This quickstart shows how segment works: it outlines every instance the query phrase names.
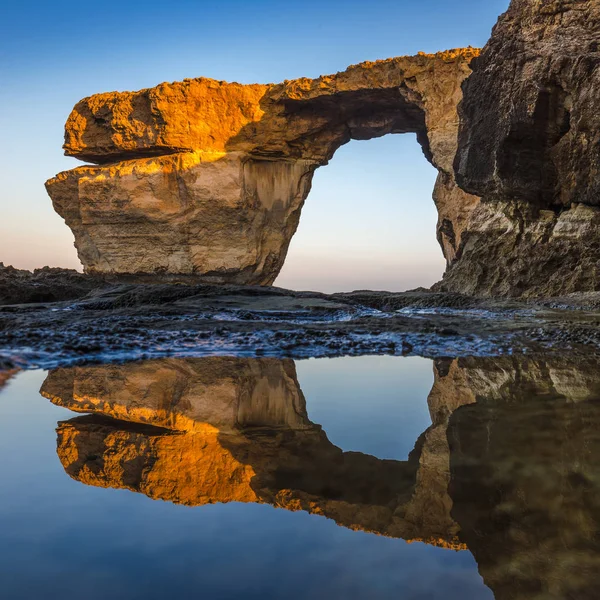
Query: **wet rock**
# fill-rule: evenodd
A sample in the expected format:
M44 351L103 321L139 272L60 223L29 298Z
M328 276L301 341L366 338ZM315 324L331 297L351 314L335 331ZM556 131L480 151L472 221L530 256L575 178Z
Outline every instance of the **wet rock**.
M559 298L560 309L550 301L541 305L512 301L475 299L449 294L414 292L403 294L387 293L336 295L296 292L267 287L129 285L97 289L82 299L59 303L0 306L0 354L14 357L21 364L32 364L46 368L89 361L115 361L139 359L143 354L154 358L174 355L205 356L217 354L307 357L370 354L411 354L432 357L455 355L485 355L508 352L534 351L544 348L593 352L600 350L600 316L596 310L584 310L584 303L594 305L598 300L594 294ZM387 311L360 304L359 300L371 304L405 307L399 312L394 308ZM451 308L458 304L469 308ZM569 308L570 301L576 309Z

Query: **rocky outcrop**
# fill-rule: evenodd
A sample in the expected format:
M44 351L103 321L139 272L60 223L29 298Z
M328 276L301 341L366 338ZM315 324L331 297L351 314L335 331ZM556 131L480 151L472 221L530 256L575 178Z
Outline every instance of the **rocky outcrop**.
M461 187L483 196L521 199L545 208L553 206L568 208L574 203L600 206L600 116L597 109L597 93L600 88L600 5L594 0L553 0L547 3L536 0L513 0L509 9L501 18L481 56L474 61L474 73L464 85L464 98L461 108L462 121L457 159L457 176Z
M469 217L468 232L463 238L458 260L449 267L442 281L434 286L434 291L453 292L488 297L518 297L527 299L546 298L575 293L600 290L599 234L600 210L596 207L579 204L567 210L542 209L521 200L490 199L479 203Z
M456 538L458 528L450 516L452 503L448 495L449 469L448 445L445 438L448 414L442 415L418 441L408 461L383 460L356 452L344 452L331 443L319 425L310 422L292 360L207 358L203 359L169 359L124 365L59 369L50 373L40 392L56 404L89 415L61 423L58 430L58 454L69 476L90 485L130 489L153 498L190 505L232 501L266 503L291 510L302 510L332 518L341 526L457 549L463 548Z
M478 51L470 49L359 64L337 75L290 81L277 85L239 85L198 78L135 92L99 94L81 101L72 112L66 125L65 154L99 164L62 173L46 183L55 208L73 231L80 258L87 272L113 274L166 274L199 277L207 281L262 285L272 283L282 266L316 167L327 164L339 147L353 139L368 139L391 133L415 132L425 155L440 171L434 197L440 215L438 235L448 262L454 260L470 215L478 201L455 186L453 168L458 126L457 105L461 97L461 83L470 72L469 63Z
M195 277L215 283L272 284L283 264L316 168L326 164L343 143L395 133L415 132L426 157L440 171L433 194L438 213L437 236L449 266L443 280L433 289L487 297L500 296L531 298L600 290L600 236L600 119L596 104L600 86L600 8L595 0L514 0L500 19L483 53L470 49L359 64L335 75L289 81L276 85L243 85L200 79L162 85L138 92L100 94L80 101L66 122L65 153L100 165L67 171L46 183L55 207L73 231L80 258L89 273Z
M10 304L47 303L78 299L97 289L106 285L104 278L97 276L88 276L71 269L45 267L31 271L17 269L11 266L6 266L0 262L0 305Z
M461 188L484 199L472 216L458 252L460 258L449 270L440 289L483 295L544 296L600 289L598 224L600 220L600 113L597 106L600 89L600 6L596 0L513 0L508 11L501 17L480 57L473 61L473 74L464 83L458 151L455 162L456 177Z

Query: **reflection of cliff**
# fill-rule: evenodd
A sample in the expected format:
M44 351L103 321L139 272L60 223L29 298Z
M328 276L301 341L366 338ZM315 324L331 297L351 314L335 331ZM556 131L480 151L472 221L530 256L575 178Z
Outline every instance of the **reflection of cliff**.
M597 358L538 360L521 358L463 359L450 362L436 361L436 381L430 397L430 405L452 408L454 401L467 396L476 401L455 411L450 417L447 435L450 449L451 477L449 492L453 502L452 516L460 526L460 538L474 554L485 582L494 592L497 599L597 599L600 579L600 414L600 362Z
M79 412L96 413L61 423L58 430L58 453L68 475L87 484L106 487L124 487L151 497L189 505L234 501L267 503L291 510L302 510L326 516L344 526L412 540L422 540L449 547L460 548L456 538L458 528L450 516L451 502L447 493L449 474L448 446L445 437L446 415L423 435L407 462L380 459L360 453L343 451L331 444L320 427L309 421L292 360L207 358L182 360L164 360L125 365L60 369L49 374L41 392L55 403Z
M10 370L0 370L0 391L8 382L18 371L17 369L12 369Z
M595 462L600 454L600 361L596 358L580 359L504 357L435 361L435 382L428 399L433 425L421 436L407 462L382 460L363 454L343 451L331 444L320 427L309 420L292 361L269 359L209 359L165 360L136 364L57 370L50 374L41 391L54 402L77 411L95 413L59 424L58 453L68 475L90 485L125 488L156 498L190 505L233 501L266 503L291 510L303 510L333 518L339 525L411 540L419 539L456 548L470 548L483 577L498 599L595 598L600 574L600 469Z
M42 388L43 395L57 404L78 412L96 413L125 421L140 423L180 431L208 430L230 432L255 425L272 428L309 429L315 427L307 418L305 401L297 381L293 360L220 358L189 359L169 359L122 365L108 365L93 367L57 369L50 374Z

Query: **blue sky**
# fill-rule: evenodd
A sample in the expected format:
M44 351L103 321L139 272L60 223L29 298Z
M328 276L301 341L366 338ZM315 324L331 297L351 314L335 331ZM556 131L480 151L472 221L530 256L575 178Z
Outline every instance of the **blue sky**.
M0 261L23 268L49 265L79 268L70 231L53 210L42 183L59 171L75 167L79 162L62 156L63 125L73 105L82 97L101 91L138 89L188 77L204 76L243 83L266 82L337 72L357 62L470 45L482 47L499 15L508 7L509 0L401 0L341 1L225 0L115 1L92 2L4 0L0 9L0 117L2 177L0 183L3 217L0 223ZM351 143L339 150L329 166L318 170L288 260L277 283L289 287L328 291L367 288L398 290L433 283L442 274L444 263L435 238L435 210L430 196L436 173L424 158L413 136L405 135Z

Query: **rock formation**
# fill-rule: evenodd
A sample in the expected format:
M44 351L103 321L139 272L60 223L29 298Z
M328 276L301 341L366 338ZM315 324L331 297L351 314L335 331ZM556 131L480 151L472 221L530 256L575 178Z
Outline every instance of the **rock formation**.
M600 89L600 4L595 0L513 0L508 11L502 16L481 56L472 62L473 73L464 84L458 152L455 163L457 181L461 188L483 198L471 217L459 250L460 258L450 268L440 289L485 295L544 296L600 289L599 249L600 199L600 113L597 106Z
M32 272L7 266L0 262L0 305L9 304L44 303L71 300L83 297L95 289L101 288L106 285L102 277L87 276L72 269L53 268L47 267L36 269Z
M276 85L239 85L198 78L131 93L98 94L80 101L67 120L64 149L68 155L99 164L62 173L46 183L55 208L73 231L81 260L87 272L113 275L192 276L218 283L271 284L281 268L316 168L326 164L341 145L353 139L367 139L391 133L415 132L426 157L440 171L433 193L439 216L437 234L449 268L436 290L484 296L537 297L600 289L599 249L600 199L600 121L597 98L600 90L600 7L596 0L513 0L508 11L501 17L483 53L469 49L359 64L335 75L289 81Z
M90 485L131 489L153 498L190 505L232 501L266 503L291 510L303 510L330 518L346 527L457 549L463 548L456 538L458 528L450 516L448 445L445 438L448 414L443 414L419 440L408 461L383 460L356 452L344 452L329 441L320 426L309 421L292 360L207 358L203 359L169 359L123 365L59 369L50 373L40 392L56 404L89 415L61 423L58 430L58 454L69 476Z
M438 236L448 262L454 260L470 213L479 201L456 187L453 172L458 126L457 105L461 97L461 83L470 72L469 63L478 51L469 49L359 64L335 75L289 81L276 85L242 85L197 78L131 93L103 93L81 100L66 122L65 154L98 164L66 171L46 183L55 208L73 231L80 258L88 273L193 276L209 281L245 284L271 284L281 269L316 167L327 164L339 147L353 139L369 139L391 133L415 132L425 155L440 171L434 195L439 214Z

